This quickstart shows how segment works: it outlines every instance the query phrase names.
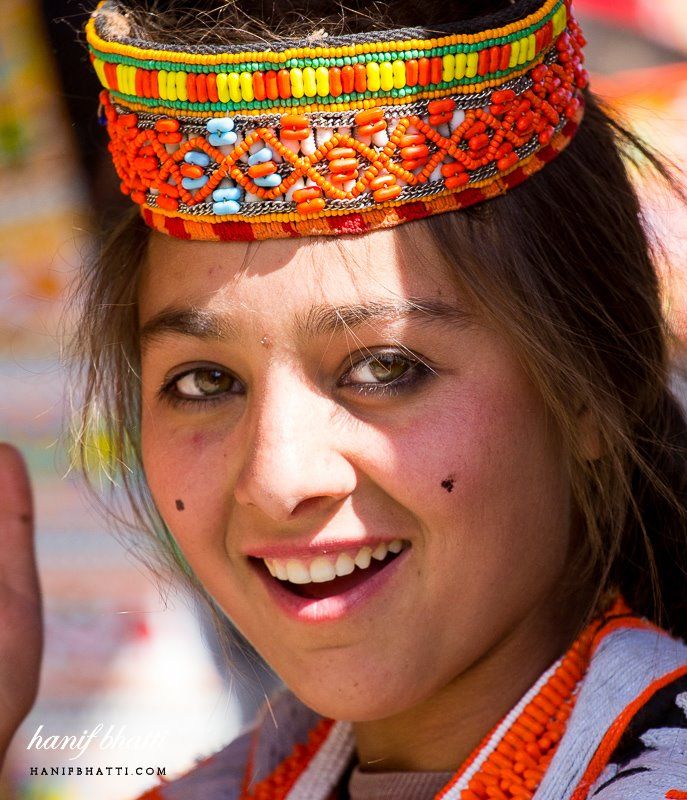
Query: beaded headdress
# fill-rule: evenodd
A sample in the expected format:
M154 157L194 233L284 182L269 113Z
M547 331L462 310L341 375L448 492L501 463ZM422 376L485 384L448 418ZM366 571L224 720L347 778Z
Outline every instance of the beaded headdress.
M140 206L146 223L164 233L185 239L236 240L358 233L461 208L503 194L537 171L568 145L582 117L587 74L583 66L584 38L571 10L571 0L521 0L511 9L508 23L482 31L478 20L431 28L405 28L324 38L316 47L311 40L285 40L271 49L248 50L246 45L180 47L146 41L112 32L109 21L118 10L117 0L103 0L86 26L92 62L104 89L101 95L101 121L108 126L111 153L124 191Z

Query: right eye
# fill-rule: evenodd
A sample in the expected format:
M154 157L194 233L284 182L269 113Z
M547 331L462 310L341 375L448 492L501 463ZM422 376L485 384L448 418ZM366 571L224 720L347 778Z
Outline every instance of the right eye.
M171 399L194 402L203 402L214 399L218 399L224 395L241 393L243 389L241 384L234 376L222 369L215 367L204 367L191 370L169 381L162 391Z

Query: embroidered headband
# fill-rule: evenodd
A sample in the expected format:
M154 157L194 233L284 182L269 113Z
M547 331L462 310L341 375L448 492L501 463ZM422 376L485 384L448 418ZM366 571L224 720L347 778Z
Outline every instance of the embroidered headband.
M118 8L116 0L104 0L87 23L87 36L92 62L102 84L101 119L110 136L109 148L124 191L140 206L147 225L175 237L200 240L241 240L358 233L465 207L504 193L543 167L570 143L584 112L582 91L589 83L582 52L585 41L567 0L549 0L526 4L531 12L501 27L464 33L469 22L431 29L406 28L326 38L326 46L288 39L273 49L250 51L243 45L176 47L113 35L107 21Z

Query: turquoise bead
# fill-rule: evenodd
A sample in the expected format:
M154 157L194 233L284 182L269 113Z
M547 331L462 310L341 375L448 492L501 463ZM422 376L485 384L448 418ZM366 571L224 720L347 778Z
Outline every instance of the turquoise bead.
M272 188L280 185L282 181L282 177L277 173L272 173L272 174L262 177L255 178L254 181L257 186L268 188Z
M274 157L271 149L267 147L264 147L249 156L248 162L250 166L270 161Z
M234 130L234 120L228 117L223 118L216 118L208 120L206 126L209 133L225 133Z
M227 200L229 201L217 202L213 204L213 213L217 215L226 215L239 213L240 208L240 204L235 201Z
M190 151L185 154L184 159L186 163L198 165L204 168L210 164L210 157L205 153L201 151Z
M182 185L184 189L191 190L195 190L201 188L208 182L209 178L208 176L202 176L198 179L186 177L182 179Z
M228 132L216 133L211 133L208 140L211 145L216 146L230 145L235 143L237 139L237 135L232 131L226 131Z
M225 201L237 201L242 198L243 190L239 187L225 187L214 190L212 195L213 199L216 203L221 203Z

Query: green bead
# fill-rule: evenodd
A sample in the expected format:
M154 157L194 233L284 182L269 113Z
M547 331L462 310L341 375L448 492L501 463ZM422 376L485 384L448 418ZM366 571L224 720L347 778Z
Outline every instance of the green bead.
M351 65L351 57L347 56L342 59L343 63L344 66Z
M395 98L396 98L399 96L398 91L397 89L392 89L391 92L391 96Z

